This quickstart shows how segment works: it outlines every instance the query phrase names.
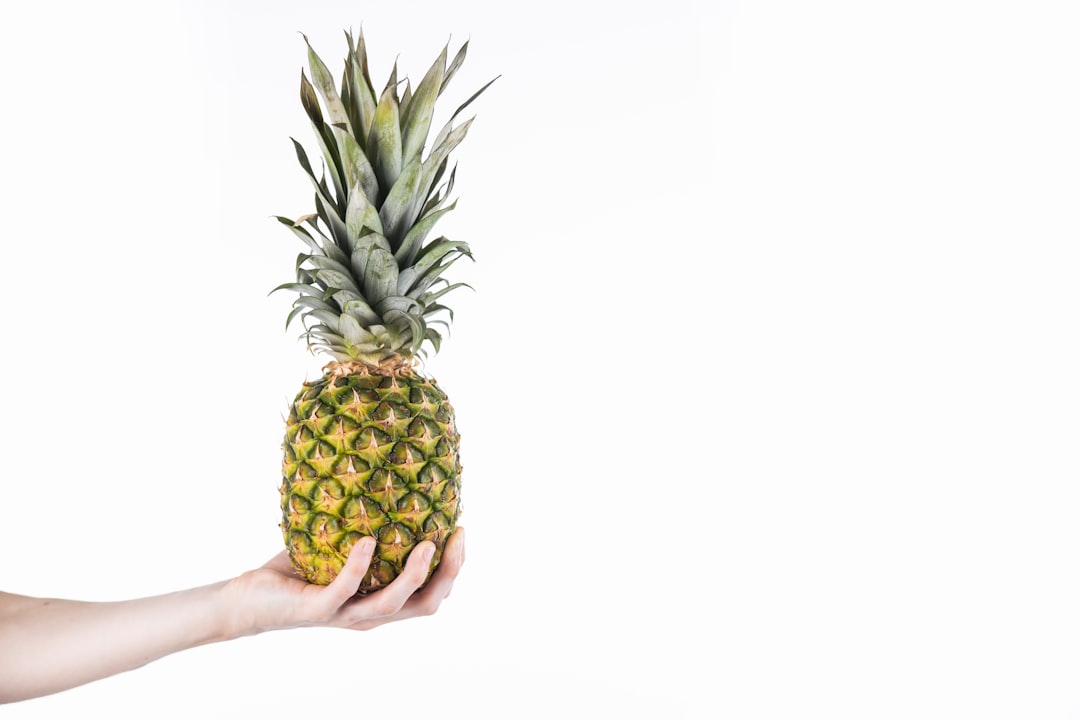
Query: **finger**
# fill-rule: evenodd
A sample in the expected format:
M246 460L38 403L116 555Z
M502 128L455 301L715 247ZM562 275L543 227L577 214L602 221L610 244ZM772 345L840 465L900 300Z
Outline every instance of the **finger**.
M354 544L347 558L344 566L335 579L323 590L322 594L335 611L354 596L369 567L376 544L374 537L363 537Z
M398 612L425 580L435 548L434 544L429 541L424 541L416 546L410 553L402 573L384 588L358 602L355 606L357 616L357 621L367 618L390 616Z
M458 528L450 540L456 542L455 551L458 555L457 567L454 571L455 578L465 560L465 550L464 539L465 535L463 526ZM452 582L451 586L447 588L444 599L450 596L452 589ZM455 535L457 537L455 541Z
M454 581L459 573L464 561L464 528L459 527L448 540L439 564L427 585L407 602L406 607L421 615L429 615L435 613L442 601L450 595Z
M465 528L457 528L446 542L446 547L443 552L443 560L439 563L431 579L429 586L443 589L442 598L450 594L450 589L458 575L465 560Z

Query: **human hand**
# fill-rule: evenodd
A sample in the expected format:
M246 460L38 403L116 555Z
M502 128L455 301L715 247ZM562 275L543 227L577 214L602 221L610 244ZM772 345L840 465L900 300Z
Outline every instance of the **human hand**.
M296 574L287 552L283 551L260 568L243 574L228 583L222 590L231 609L231 635L239 636L292 627L319 626L366 630L388 623L414 617L433 614L450 592L454 581L464 561L464 530L460 526L449 538L440 563L425 586L419 590L427 575L435 545L426 541L417 545L409 555L404 571L389 586L363 597L355 594L369 566L374 550L374 538L363 538L353 547L341 572L329 586L309 584Z

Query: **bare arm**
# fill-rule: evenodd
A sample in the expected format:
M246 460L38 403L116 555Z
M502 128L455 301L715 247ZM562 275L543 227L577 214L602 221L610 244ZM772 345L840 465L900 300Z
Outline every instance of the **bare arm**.
M433 613L448 594L464 559L463 533L460 528L451 538L438 568L424 589L417 590L425 578L433 546L422 542L410 555L405 572L382 591L363 597L354 595L371 561L372 543L357 543L339 577L328 587L311 585L293 575L287 555L283 552L261 568L220 583L159 596L116 602L91 602L36 598L0 592L0 702L11 702L53 693L141 666L172 653L203 644L290 627L329 626L365 630L393 621Z
M118 602L89 603L69 600L33 598L2 593L0 599L0 701L9 702L54 692L137 667L176 651L228 638L221 599L224 583L154 597Z

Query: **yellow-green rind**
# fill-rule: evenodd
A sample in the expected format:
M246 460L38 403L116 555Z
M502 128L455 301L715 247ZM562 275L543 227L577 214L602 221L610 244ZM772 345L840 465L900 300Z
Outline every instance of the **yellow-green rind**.
M433 380L416 373L394 376L362 371L344 375L329 374L305 384L290 408L284 445L283 480L281 488L282 532L297 573L312 583L327 585L336 577L354 543L363 536L376 536L377 545L371 566L360 587L360 592L371 592L388 584L402 571L409 553L420 541L431 540L437 547L431 567L438 565L446 540L455 528L460 512L461 463L453 410L446 395Z

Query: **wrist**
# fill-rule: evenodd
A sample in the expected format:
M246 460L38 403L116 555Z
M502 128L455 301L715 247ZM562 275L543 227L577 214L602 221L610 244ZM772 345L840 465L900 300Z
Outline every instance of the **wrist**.
M223 624L222 631L230 639L260 634L266 632L291 628L300 625L293 616L295 608L296 598L281 590L277 576L263 568L246 572L222 584L220 591Z
M231 640L261 633L269 629L259 622L249 597L249 584L246 572L245 574L221 583L216 592L216 601L220 610L219 631L223 640Z

